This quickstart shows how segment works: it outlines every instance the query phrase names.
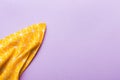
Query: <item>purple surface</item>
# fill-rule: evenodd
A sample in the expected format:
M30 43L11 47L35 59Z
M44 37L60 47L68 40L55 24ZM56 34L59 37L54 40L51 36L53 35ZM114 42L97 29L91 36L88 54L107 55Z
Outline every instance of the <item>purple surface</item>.
M0 0L0 38L2 38L6 36L11 33L15 32L29 25L36 23L42 22L46 22L47 24L47 30L45 38L42 46L37 55L31 64L23 74L21 78L21 80L120 80L120 1L118 0L58 0L4 0Z

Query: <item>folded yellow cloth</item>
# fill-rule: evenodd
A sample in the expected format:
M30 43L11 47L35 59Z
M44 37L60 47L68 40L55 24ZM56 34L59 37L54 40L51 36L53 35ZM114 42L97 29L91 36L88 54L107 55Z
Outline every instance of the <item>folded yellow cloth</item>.
M41 23L39 24L35 24L31 26L29 26L15 33L11 34L0 40L0 80L19 80L20 77L24 70L25 70L32 60L37 52L41 44L44 37L44 34L46 29L46 25L45 23Z

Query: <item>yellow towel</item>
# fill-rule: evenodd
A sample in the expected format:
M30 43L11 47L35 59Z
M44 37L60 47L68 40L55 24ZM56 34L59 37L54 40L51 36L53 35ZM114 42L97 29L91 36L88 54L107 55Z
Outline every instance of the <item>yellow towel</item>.
M15 33L11 34L8 36L0 40L0 80L19 80L20 77L24 70L25 70L32 60L37 52L41 44L44 37L44 35L46 28L46 24L44 23L39 23L41 24L36 24L25 28Z

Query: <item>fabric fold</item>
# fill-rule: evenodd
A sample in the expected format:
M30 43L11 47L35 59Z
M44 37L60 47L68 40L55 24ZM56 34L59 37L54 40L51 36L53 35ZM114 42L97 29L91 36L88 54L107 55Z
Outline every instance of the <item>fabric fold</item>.
M12 34L11 34L0 40L0 80L19 80L19 79L21 75L28 66L33 59L41 45L43 40L46 28L46 24L45 23L41 23L39 24L35 24L31 26L29 26Z

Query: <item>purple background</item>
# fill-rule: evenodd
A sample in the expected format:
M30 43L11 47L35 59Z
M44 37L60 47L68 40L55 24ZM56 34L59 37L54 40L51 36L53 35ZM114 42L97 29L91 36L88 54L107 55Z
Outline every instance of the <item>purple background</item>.
M31 64L23 74L21 78L21 80L120 80L120 1L118 0L0 0L0 38L2 38L27 26L36 23L42 22L46 22L47 24L47 30L45 38L42 46L37 55Z

